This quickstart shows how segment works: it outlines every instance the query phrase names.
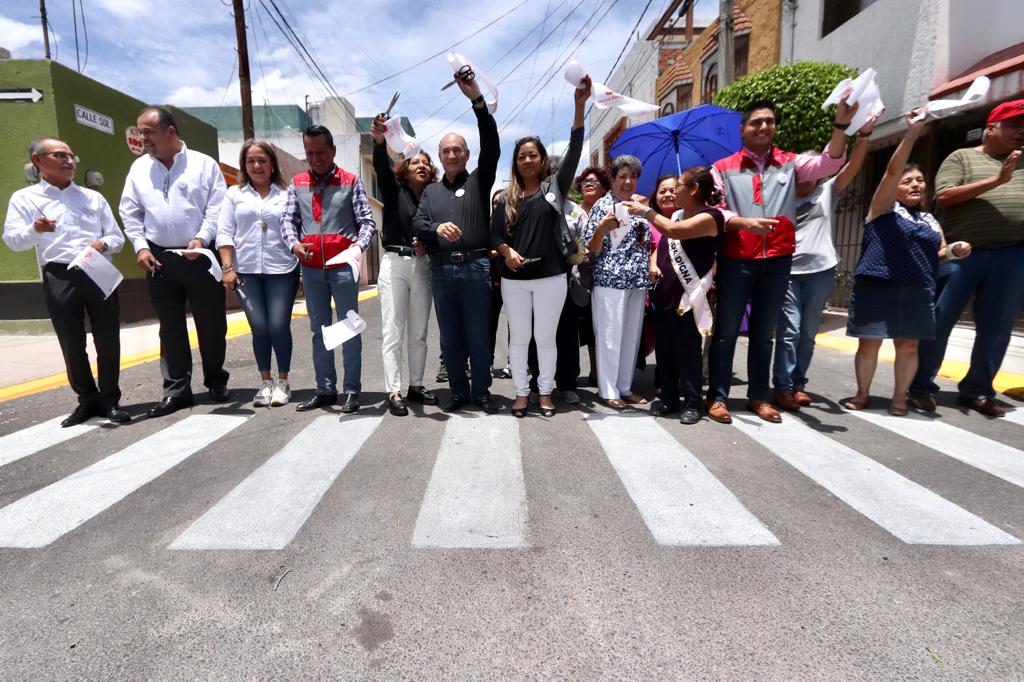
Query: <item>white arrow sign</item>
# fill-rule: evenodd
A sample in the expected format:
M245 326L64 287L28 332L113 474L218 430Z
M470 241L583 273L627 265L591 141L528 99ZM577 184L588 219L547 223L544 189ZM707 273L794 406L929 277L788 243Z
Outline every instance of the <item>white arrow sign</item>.
M8 89L0 89L0 101L28 101L37 102L42 99L43 93L34 88L28 90L22 89L18 90Z

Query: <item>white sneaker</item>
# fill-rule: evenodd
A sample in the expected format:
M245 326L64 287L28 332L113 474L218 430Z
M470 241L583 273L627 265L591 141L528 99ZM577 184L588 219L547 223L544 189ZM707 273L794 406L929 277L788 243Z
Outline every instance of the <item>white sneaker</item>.
M285 405L290 401L291 395L290 387L288 381L283 379L278 379L276 385L273 389L271 401L270 402L271 406L277 407Z
M254 399L254 406L259 407L265 407L271 405L271 398L274 387L273 381L269 380L265 380L262 386L257 393Z

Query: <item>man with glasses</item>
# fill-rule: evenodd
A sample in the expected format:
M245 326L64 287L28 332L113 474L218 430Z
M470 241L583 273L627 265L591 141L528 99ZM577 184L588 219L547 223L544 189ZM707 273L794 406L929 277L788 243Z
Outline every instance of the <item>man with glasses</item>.
M441 181L426 186L413 222L414 233L427 247L431 262L432 289L441 338L442 352L452 394L442 409L453 413L472 401L487 413L497 412L498 407L489 395L491 354L489 326L491 299L490 262L490 191L494 182L500 153L500 141L495 120L487 108L478 83L470 76L455 79L463 94L470 100L477 119L481 148L477 169L470 173L465 170L470 154L465 138L455 133L445 134L439 145L439 157L444 173ZM468 356L471 369L471 381L467 379L465 367Z
M219 210L226 191L226 184L217 162L209 156L187 148L178 135L177 125L170 111L151 106L140 113L137 123L146 153L134 162L128 173L119 207L126 234L136 252L138 266L146 272L150 299L159 319L161 370L163 377L163 400L148 411L148 417L160 417L194 404L191 382L193 365L186 320L186 303L190 307L197 330L205 384L214 403L229 400L228 373L224 368L227 327L223 286L209 273L209 260L196 254L185 258L168 250L213 248Z
M123 248L124 239L106 199L96 191L80 187L74 181L78 159L67 144L55 138L36 138L30 144L28 150L31 161L41 177L38 184L18 190L11 197L4 225L3 240L14 251L34 249L42 272L42 285L48 312L64 358L69 384L78 397L78 406L61 424L64 428L82 423L95 416L105 417L114 422L127 422L131 416L120 407L119 370L120 355L118 294L115 290L109 297L80 268L69 268L69 264L87 247L91 247L108 259ZM84 317L89 315L97 357L98 385L93 376L87 351Z

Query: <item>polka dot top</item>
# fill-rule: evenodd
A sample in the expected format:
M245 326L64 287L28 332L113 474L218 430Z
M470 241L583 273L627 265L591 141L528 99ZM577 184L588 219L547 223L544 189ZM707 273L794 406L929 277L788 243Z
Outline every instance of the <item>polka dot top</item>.
M870 276L907 284L934 287L938 261L938 254L942 238L939 224L930 213L906 207L896 202L891 210L865 223L862 250L855 272L857 276Z

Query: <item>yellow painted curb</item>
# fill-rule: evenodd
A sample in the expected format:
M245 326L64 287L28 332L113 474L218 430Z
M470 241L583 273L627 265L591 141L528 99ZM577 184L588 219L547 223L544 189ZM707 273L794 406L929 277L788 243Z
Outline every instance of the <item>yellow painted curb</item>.
M61 373L0 388L0 402L6 401L43 392L68 385L67 374ZM120 366L122 370L159 359L159 348L121 358ZM245 317L229 321L226 335L227 339L239 337L252 332ZM358 300L362 302L372 299L378 295L377 289L369 289L359 293ZM198 348L198 340L195 332L190 332L189 336L190 348ZM293 312L292 319L306 316L306 312ZM94 363L93 374L97 371Z

